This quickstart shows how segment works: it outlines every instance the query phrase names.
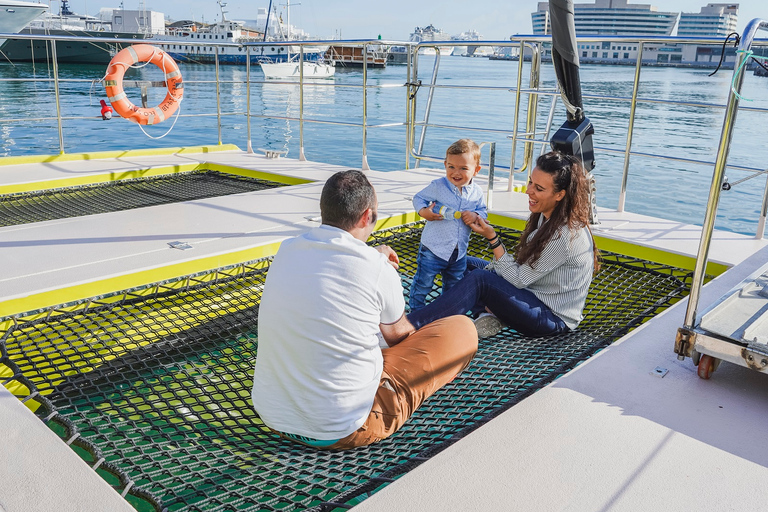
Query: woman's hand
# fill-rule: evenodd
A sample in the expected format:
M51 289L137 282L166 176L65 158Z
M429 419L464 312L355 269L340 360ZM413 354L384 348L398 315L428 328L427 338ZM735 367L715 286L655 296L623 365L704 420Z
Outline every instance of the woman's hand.
M496 235L494 228L481 217L473 212L464 212L462 215L462 219L472 230L488 239L493 239ZM465 217L464 213L469 213L473 215L473 219L469 214Z

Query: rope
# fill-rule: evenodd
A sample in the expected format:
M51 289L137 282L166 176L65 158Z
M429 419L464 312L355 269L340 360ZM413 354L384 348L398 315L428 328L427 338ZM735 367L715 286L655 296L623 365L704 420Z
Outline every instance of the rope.
M752 50L738 50L737 53L741 53L746 55L734 73L731 83L731 90L734 94L739 100L750 101L754 101L754 100L741 96L736 89L736 80L745 64L749 61L750 58L756 61L763 60L768 60L768 57L757 56L753 54Z
M717 73L721 66L723 62L725 54L725 48L727 44L729 39L733 36L735 39L734 47L737 48L740 41L740 37L738 33L734 32L728 34L723 43L721 51L721 55L717 66L715 70L707 76L712 76Z
M170 96L179 103L172 125L169 128L163 135L157 136L151 136L140 123L139 126L144 135L153 140L159 140L170 134L179 118L181 109L181 102L183 98L179 98L171 91L169 83L166 78L166 88ZM167 74L166 63L165 56L167 53L163 55L162 62L162 67L164 78ZM153 52L152 57L148 60L151 60L156 55L157 49L153 47ZM145 65L150 63L148 61Z
M768 169L764 169L766 170L759 171L750 175L746 177L731 183L727 182L730 187L729 188L733 187L740 184L741 183L751 179L755 178L764 174L768 173Z

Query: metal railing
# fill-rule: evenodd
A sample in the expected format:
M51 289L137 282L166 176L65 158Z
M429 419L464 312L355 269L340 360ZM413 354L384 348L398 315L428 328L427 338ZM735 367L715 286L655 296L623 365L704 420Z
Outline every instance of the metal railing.
M480 133L480 140L494 143L494 150L501 141L507 141L510 154L510 166L503 166L492 160L484 164L509 173L508 191L513 187L514 175L530 171L537 144L542 152L547 148L559 93L558 89L544 89L540 87L541 66L550 40L549 36L520 36L508 41L437 41L414 44L395 41L369 40L338 40L230 43L223 41L182 41L184 45L214 47L215 54L216 113L181 114L184 116L217 116L217 143L222 144L222 117L243 115L247 121L247 151L253 152L251 122L258 119L277 119L299 123L299 158L305 160L305 127L307 123L359 129L362 137L361 154L361 168L370 169L368 161L369 130L376 128L405 127L405 167L409 169L412 159L417 167L422 160L443 162L443 155L426 155L424 150L429 130L436 129L465 133L469 131ZM315 119L306 117L304 101L306 81L302 75L297 82L268 81L275 84L288 84L299 87L299 116L255 114L251 109L251 88L253 84L266 82L252 79L251 62L263 46L288 46L298 50L303 62L306 47L359 46L366 61L370 47L404 46L408 49L404 81L372 85L368 83L367 66L363 65L362 84L314 82L313 87L359 89L361 93L361 122L335 119ZM652 158L713 167L717 162L632 150L637 106L643 103L671 104L724 110L730 106L709 103L683 102L640 97L640 77L646 47L654 45L694 43L703 44L722 44L722 40L710 39L603 37L599 38L579 38L579 43L610 41L617 44L632 43L638 45L632 93L629 97L583 95L584 100L609 100L626 102L629 106L627 137L623 148L595 146L597 152L623 154L624 158L617 210L624 211L626 199L631 158ZM513 47L519 55L515 85L458 85L438 83L442 49L457 44L472 46ZM432 123L431 118L434 97L440 90L465 90L472 94L480 94L486 91L508 91L515 95L512 127L503 129ZM219 54L227 48L241 48L246 56L246 107L244 112L223 111L221 101L221 86L224 82L219 75ZM405 120L370 124L368 112L368 92L373 88L404 88ZM159 38L140 39L104 38L10 34L0 34L0 38L38 40L85 41L103 43L171 45L181 41ZM66 152L62 121L79 117L63 117L61 109L56 45L51 45L53 78L60 154ZM436 54L428 83L419 79L420 49L435 48ZM550 97L551 103L543 128L539 126L538 100ZM758 234L761 238L768 207L768 185L764 194ZM731 169L759 174L765 169L740 165L728 165ZM423 97L425 87L427 92L422 119L416 120L420 92ZM521 165L516 167L518 144L523 144ZM739 107L743 110L768 113L768 108ZM523 85L524 67L529 62L528 86ZM526 125L521 133L519 124L524 116ZM0 118L0 124L19 120ZM525 97L528 101L526 111L522 111ZM24 121L52 118L40 117Z

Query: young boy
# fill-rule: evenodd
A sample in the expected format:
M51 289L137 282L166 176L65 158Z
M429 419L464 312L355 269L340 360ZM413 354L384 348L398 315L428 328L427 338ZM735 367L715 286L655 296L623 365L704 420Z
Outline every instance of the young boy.
M424 307L427 294L431 291L437 274L442 274L443 290L447 290L461 279L466 269L466 255L471 230L461 218L455 218L451 215L445 217L431 210L437 203L465 215L477 215L487 219L487 210L481 187L472 181L480 169L480 147L471 139L460 139L447 148L444 164L446 171L446 176L433 181L413 198L413 205L421 217L428 221L423 231L417 261L417 268L411 288L409 305L412 312Z

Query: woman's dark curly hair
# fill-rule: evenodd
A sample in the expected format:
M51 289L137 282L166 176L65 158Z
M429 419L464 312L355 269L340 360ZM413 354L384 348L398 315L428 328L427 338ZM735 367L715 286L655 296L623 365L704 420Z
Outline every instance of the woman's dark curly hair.
M561 226L567 225L571 232L586 226L589 230L589 213L590 209L589 192L589 184L581 162L576 157L552 151L538 157L535 168L552 176L553 180L555 193L565 189L565 194L562 200L558 201L548 221L538 229L541 213L531 213L517 248L515 260L520 264L526 263L534 267L546 245L558 231ZM593 241L594 255L594 272L599 270L599 253ZM534 237L529 236L536 230Z

